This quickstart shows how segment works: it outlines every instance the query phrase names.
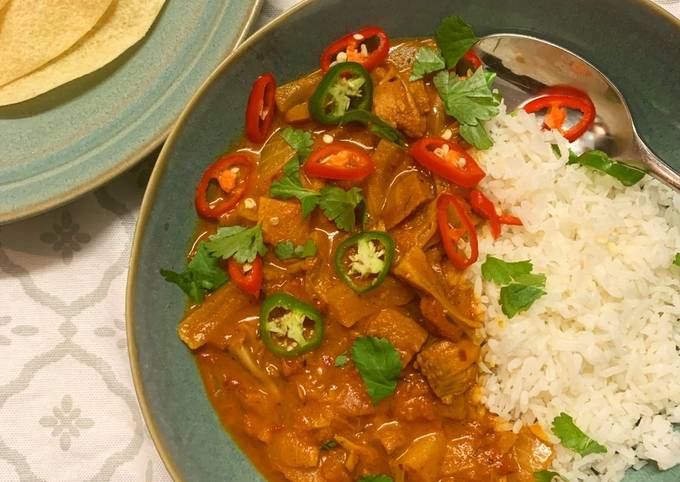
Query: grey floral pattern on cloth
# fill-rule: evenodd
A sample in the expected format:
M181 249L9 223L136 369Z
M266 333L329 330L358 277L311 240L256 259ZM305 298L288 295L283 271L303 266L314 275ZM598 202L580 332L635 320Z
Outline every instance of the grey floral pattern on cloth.
M80 251L83 244L88 244L91 240L91 235L80 231L80 225L73 222L71 214L68 209L64 209L59 222L53 224L51 231L45 232L40 235L41 241L52 246L53 250L61 253L64 262L68 264L72 261L74 252Z
M24 337L36 335L39 331L38 327L31 325L19 325L11 327L10 332L11 334ZM2 334L1 327L0 330L0 346L4 345L6 346L11 345L12 341L10 337ZM12 323L12 318L8 316L0 316L0 327L8 326Z
M110 338L119 337L116 341L116 346L120 349L125 349L127 345L126 337L126 333L125 326L122 320L116 318L113 322L115 329L109 326L105 326L99 327L94 330L94 334L100 337L106 338Z
M4 310L0 320L0 481L32 481L60 482L140 480L166 482L170 480L145 429L130 377L124 326L124 297L127 267L137 212L143 191L136 183L137 175L128 173L102 188L59 210L4 227L0 231L0 304Z
M59 406L53 408L53 415L42 417L39 422L43 427L52 429L52 437L59 437L59 444L62 451L68 451L71 446L71 441L72 437L80 437L80 430L91 429L95 423L91 418L83 417L79 408L74 407L71 395L64 395Z
M0 327L7 325L11 322L11 318L8 316L2 316L4 317L0 317ZM11 344L11 340L6 336L0 334L0 345L9 345Z

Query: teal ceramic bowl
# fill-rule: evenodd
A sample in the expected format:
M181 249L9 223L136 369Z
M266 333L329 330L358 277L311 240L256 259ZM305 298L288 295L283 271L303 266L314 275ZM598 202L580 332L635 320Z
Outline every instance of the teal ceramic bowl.
M570 49L592 62L617 84L629 102L642 136L661 158L672 160L680 167L680 62L680 24L651 3L632 0L556 0L548 3L542 0L429 0L426 8L411 0L318 0L304 3L255 34L218 68L185 110L161 154L144 199L129 272L127 307L128 334L133 375L144 416L164 461L175 480L198 482L232 481L247 482L262 479L221 426L205 394L200 376L190 353L178 339L175 330L185 307L185 299L158 275L162 267L180 268L184 263L187 245L197 221L192 195L203 169L241 135L246 101L252 81L263 72L272 71L281 83L317 68L320 51L327 43L359 26L380 24L392 37L429 36L443 16L457 14L469 21L479 35L501 32L517 32L541 37ZM680 468L661 474L650 467L628 475L626 481L677 482L680 478Z
M262 0L167 0L147 36L111 63L96 71L28 101L0 108L0 223L18 220L58 206L108 181L141 160L163 141L190 98L214 69L242 39L259 11Z

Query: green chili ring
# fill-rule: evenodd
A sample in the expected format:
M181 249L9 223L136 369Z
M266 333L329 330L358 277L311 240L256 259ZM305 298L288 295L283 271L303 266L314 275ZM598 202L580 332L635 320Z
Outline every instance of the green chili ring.
M259 325L260 331L260 336L265 346L273 353L279 356L286 357L293 357L311 351L320 345L323 339L324 327L322 316L315 308L286 293L277 293L270 296L261 304ZM276 341L268 324L271 321L270 316L278 307L293 313L304 315L305 318L314 322L314 327L312 336L306 340L304 344L298 344L295 347L285 346Z
M370 111L372 105L373 89L373 84L369 72L357 62L343 62L338 63L331 67L321 80L318 86L312 95L309 100L309 111L312 118L320 123L328 125L336 125L340 123L342 118L345 113L352 110L359 109ZM361 88L362 95L357 99L352 99L349 108L344 112L338 115L328 111L328 107L333 105L333 101L330 90L342 78L361 78L365 80Z
M334 268L340 279L357 293L362 294L375 289L383 283L389 272L395 255L395 242L387 233L380 231L370 231L357 234L350 237L341 243L336 250L334 257ZM373 282L366 286L360 286L356 284L348 272L345 260L345 256L350 249L358 245L361 240L372 241L378 241L382 246L385 252L383 258L384 266L373 281Z

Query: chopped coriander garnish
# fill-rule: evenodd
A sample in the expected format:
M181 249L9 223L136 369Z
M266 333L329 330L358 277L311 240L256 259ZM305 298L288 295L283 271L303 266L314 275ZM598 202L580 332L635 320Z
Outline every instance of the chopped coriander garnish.
M287 127L280 132L281 137L297 152L301 159L306 159L312 151L313 142L311 132L306 130Z
M460 123L475 124L480 120L488 120L499 114L498 103L494 98L482 69L477 69L473 75L466 79L459 79L456 74L447 72L439 72L433 80L440 96L444 102L447 114L456 118Z
M275 198L286 199L296 198L300 201L302 210L303 217L307 217L316 207L319 203L320 197L319 193L313 190L303 187L300 178L300 159L297 154L283 167L283 177L279 180L272 182L270 189L270 195Z
M628 187L636 184L645 176L645 172L641 170L618 161L610 159L605 152L597 150L591 150L578 155L570 151L569 160L566 164L576 164L598 170L607 174L619 180L623 185Z
M295 258L305 258L315 256L317 253L317 249L313 240L309 239L304 245L299 245L297 246L290 240L278 242L275 247L275 254L279 259L284 260Z
M493 141L484 127L480 122L475 125L467 124L460 124L459 133L467 142L481 150L485 150L493 146Z
M556 482L556 478L565 482L569 482L567 479L556 472L545 470L534 473L534 478L535 482Z
M365 475L356 482L394 482L394 479L388 475L382 474L379 474L375 475Z
M392 477L382 474L378 474L376 475L368 475L364 476L356 482L393 482L393 481Z
M680 266L680 253L677 253L674 258L673 264L677 266Z
M366 212L364 200L361 189L355 187L348 190L344 190L334 185L326 186L319 192L303 187L299 176L300 164L299 157L295 156L283 168L284 176L279 180L272 183L270 189L270 196L283 199L297 198L301 203L303 217L307 217L319 204L327 218L333 221L339 229L350 231L354 230L358 215L363 224Z
M347 352L343 352L343 353L337 356L334 363L335 367L341 368L345 366L348 362L349 358L346 353Z
M338 446L338 445L337 441L333 439L329 439L321 444L320 446L320 450L328 451Z
M214 290L226 283L229 279L220 265L219 259L211 255L207 249L205 242L200 242L197 251L183 272L179 273L169 270L161 270L160 272L166 281L177 285L196 303L202 303L206 293Z
M537 299L546 294L544 290L535 286L513 283L501 288L500 297L500 301L503 313L509 318L513 318L518 313L528 310Z
M221 227L210 239L206 244L206 248L209 253L219 258L226 259L233 258L239 263L252 263L257 255L263 256L267 250L264 244L261 224L258 224L253 227L247 228L240 226Z
M446 113L455 118L461 125L460 135L471 144L480 149L489 148L493 143L481 122L495 117L499 112L500 98L493 93L489 82L493 80L493 76L487 76L482 68L478 68L470 78L462 80L454 73L443 71L436 74L433 79L434 84L445 106Z
M487 280L502 286L500 293L500 303L504 314L510 318L514 317L517 313L527 310L537 299L546 294L544 290L546 279L545 275L532 273L533 266L530 260L514 262L508 262L492 256L488 256L481 267L482 276Z
M552 427L553 432L560 440L563 446L572 450L583 456L596 453L606 453L608 449L591 438L575 425L572 417L563 412L553 420Z
M402 369L402 365L399 354L392 344L386 339L372 336L366 336L355 339L352 348L352 359L360 374L366 386L369 396L375 405L394 393Z
M297 155L285 164L283 168L283 176L280 180L273 181L270 187L270 195L275 198L286 199L296 198L300 201L303 215L305 218L315 209L319 201L319 195L316 191L303 187L300 177L300 167L301 159L305 159L311 153L313 143L311 132L304 130L289 127L280 132L281 137L296 151Z
M482 275L487 281L491 281L497 284L502 285L511 283L517 276L524 275L531 273L533 266L530 260L513 262L507 262L493 256L488 255L481 267Z
M443 19L436 31L435 36L436 41L446 62L446 67L450 69L455 67L458 62L465 54L477 41L477 39L472 29L461 17L455 16L450 16Z
M334 222L339 229L347 231L352 231L355 229L358 216L362 223L365 211L365 201L360 188L354 187L348 190L344 190L336 186L330 185L322 188L320 192L320 199L319 204L326 217ZM358 210L362 212L357 213Z
M339 124L342 125L353 122L358 122L364 124L372 132L382 138L401 146L405 143L403 134L394 127L378 116L368 111L360 109L355 109L349 111L343 115Z
M514 281L519 284L541 288L544 288L546 283L546 276L543 274L527 273L529 274L524 274L514 277Z
M558 145L556 144L551 144L551 149L555 157L558 159L561 157L561 151Z
M427 46L423 46L416 52L411 74L409 78L412 81L417 80L428 74L442 70L446 68L445 60L438 51Z

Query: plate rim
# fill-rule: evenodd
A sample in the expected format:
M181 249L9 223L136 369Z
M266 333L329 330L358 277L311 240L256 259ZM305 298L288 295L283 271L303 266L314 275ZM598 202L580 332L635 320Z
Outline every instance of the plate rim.
M133 167L167 140L184 113L187 106L194 101L195 94L190 98L178 117L171 120L154 136L134 152L107 170L80 184L61 193L42 200L5 211L0 211L0 226L24 220L58 208L106 184ZM244 41L248 37L249 31L254 24L261 10L264 0L251 0L251 5L240 26L240 31L227 58L231 57L231 52L239 48ZM196 92L201 92L207 80L211 78L214 69L208 78L204 81ZM223 64L224 60L216 67L218 68ZM157 162L161 159L159 154ZM155 21L151 28L155 27Z
M146 232L146 226L157 195L161 178L166 169L169 155L187 120L194 110L199 100L217 78L255 42L289 17L310 5L324 0L302 0L266 24L251 35L220 63L191 98L175 123L159 155L148 182L139 211L139 215L132 244L127 278L125 308L126 332L130 367L137 400L146 426L156 449L163 463L174 482L189 482L180 473L176 463L170 456L149 405L142 381L135 330L136 321L134 315L135 292L134 287L139 267L138 259ZM650 10L674 24L680 31L680 19L651 0L627 0Z

